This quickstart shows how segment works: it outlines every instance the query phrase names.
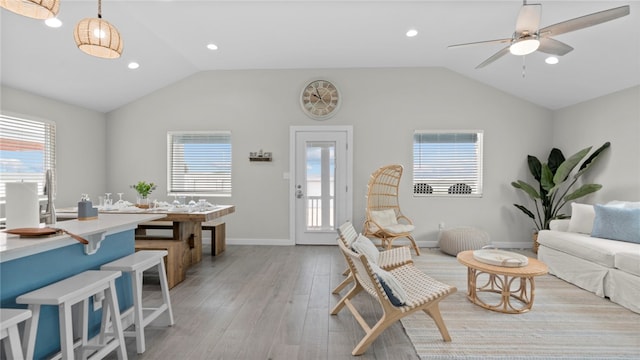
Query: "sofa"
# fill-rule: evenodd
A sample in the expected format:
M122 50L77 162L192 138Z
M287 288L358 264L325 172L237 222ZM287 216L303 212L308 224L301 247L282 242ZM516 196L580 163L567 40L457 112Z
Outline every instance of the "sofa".
M550 230L543 230L538 233L538 259L548 265L549 273L555 276L612 301L636 313L640 313L640 202L627 202L615 201L602 205L572 204L572 215L570 219L553 220L550 225Z

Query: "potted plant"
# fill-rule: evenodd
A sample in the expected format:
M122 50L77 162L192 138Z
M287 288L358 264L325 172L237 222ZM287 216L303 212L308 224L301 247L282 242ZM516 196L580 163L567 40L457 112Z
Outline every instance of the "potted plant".
M144 181L140 181L136 184L131 186L137 193L137 202L136 206L142 208L149 208L149 195L152 191L156 189L156 185L152 182L148 183Z
M513 204L531 219L535 225L533 251L537 253L537 232L544 229L549 229L550 220L567 218L568 216L560 212L564 205L573 200L580 198L597 191L603 187L599 184L584 184L576 190L572 190L578 179L589 170L602 153L610 147L610 142L606 142L589 156L579 167L572 177L571 172L590 151L592 147L583 149L566 159L561 150L554 148L550 152L547 163L541 163L535 156L529 155L527 157L529 170L538 183L535 187L524 181L520 180L511 183L512 186L526 193L533 202L533 211L523 205Z

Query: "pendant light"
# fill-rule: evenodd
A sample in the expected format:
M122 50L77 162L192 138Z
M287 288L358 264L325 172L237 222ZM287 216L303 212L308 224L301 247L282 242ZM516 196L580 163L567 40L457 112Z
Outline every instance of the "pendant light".
M36 19L46 19L54 17L57 15L59 8L59 0L0 0L0 7L4 8L17 14Z
M76 26L74 32L75 42L80 50L90 55L102 58L113 59L117 58L121 55L123 47L123 42L117 29L107 21L102 19L101 10L101 0L98 0L98 18L86 18L80 21Z

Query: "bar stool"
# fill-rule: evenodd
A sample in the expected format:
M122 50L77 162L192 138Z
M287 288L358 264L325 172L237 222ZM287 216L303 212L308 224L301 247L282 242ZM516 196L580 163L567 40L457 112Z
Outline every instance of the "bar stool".
M89 270L20 296L15 301L20 304L28 304L33 314L32 320L27 322L25 333L27 337L26 354L27 359L33 359L40 311L41 305L49 305L58 306L59 318L61 354L63 360L74 359L74 347L82 347L82 357L85 358L84 351L97 351L90 357L99 359L117 349L118 358L126 360L127 356L117 296L116 297L115 280L122 275L120 271L107 271ZM101 325L101 333L97 345L88 344L88 299L94 295L104 292L105 296L102 318L103 325L107 322L107 314L112 314L110 320L113 324L113 333L104 333L105 327ZM74 343L73 334L72 305L82 302L82 310L80 314L82 327L82 339Z
M130 273L132 278L132 289L134 296L134 307L133 305L135 332L125 331L123 335L136 337L136 343L137 353L142 354L146 349L144 328L161 315L165 314L163 323L169 326L173 326L174 322L164 261L164 257L168 255L167 250L143 250L106 264L101 266L101 270L115 270ZM159 276L163 300L163 304L154 308L144 308L142 300L143 272L154 267L156 265Z
M18 324L32 317L32 311L25 309L8 309L4 308L0 310L0 332L1 336L0 339L8 338L8 347L5 347L6 355L8 359L20 360L24 358L20 337L18 329Z

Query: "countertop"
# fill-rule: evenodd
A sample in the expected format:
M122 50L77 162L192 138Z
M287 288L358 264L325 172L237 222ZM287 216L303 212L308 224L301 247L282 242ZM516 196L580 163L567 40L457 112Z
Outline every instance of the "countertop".
M137 228L138 224L163 218L167 215L161 214L104 214L100 213L98 219L81 221L77 220L59 221L54 225L50 227L63 229L85 238L90 241L90 245L85 245L85 252L89 255L94 252L99 248L99 242L109 235ZM35 238L26 238L0 231L0 262L4 262L78 243L77 241L66 234Z

